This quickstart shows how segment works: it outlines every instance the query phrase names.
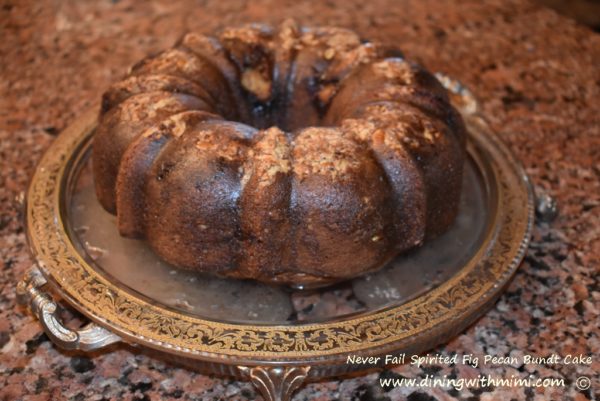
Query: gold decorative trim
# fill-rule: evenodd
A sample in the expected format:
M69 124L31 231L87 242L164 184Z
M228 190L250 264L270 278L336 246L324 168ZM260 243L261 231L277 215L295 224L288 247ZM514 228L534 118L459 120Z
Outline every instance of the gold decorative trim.
M233 359L272 362L298 361L318 363L327 355L331 355L327 363L342 361L345 353L372 353L405 343L416 335L424 345L433 342L436 335L456 326L458 321L469 321L496 297L515 271L524 256L533 220L533 197L529 182L518 163L479 117L472 116L467 119L470 128L469 152L494 178L492 191L496 193L497 205L493 223L478 254L455 276L435 289L406 304L371 314L338 321L319 324L285 325L259 325L227 324L198 318L154 305L118 287L89 265L76 250L65 229L65 204L70 178L82 154L83 147L91 138L96 122L96 110L90 110L59 136L43 157L33 177L27 198L27 227L31 249L43 273L70 303L100 325L114 332L124 339L189 357L224 362Z

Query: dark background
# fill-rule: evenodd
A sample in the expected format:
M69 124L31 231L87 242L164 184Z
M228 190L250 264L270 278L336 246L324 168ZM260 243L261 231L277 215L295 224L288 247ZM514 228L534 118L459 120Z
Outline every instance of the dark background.
M598 32L600 32L600 0L536 0L541 4L551 8L566 16L574 19L579 22L588 26Z

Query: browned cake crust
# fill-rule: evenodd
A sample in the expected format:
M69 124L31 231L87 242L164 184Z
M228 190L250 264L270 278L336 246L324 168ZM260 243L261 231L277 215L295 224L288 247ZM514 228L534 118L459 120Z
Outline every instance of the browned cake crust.
M445 90L431 74L401 58L391 56L381 45L362 41L350 30L329 27L305 28L287 20L275 29L260 24L222 30L215 38L188 33L172 48L136 64L128 77L112 86L103 96L103 106L93 148L94 174L98 199L107 210L117 214L121 235L146 239L157 254L174 265L224 276L298 285L322 283L349 278L380 268L393 256L447 230L457 214L465 152L465 130L458 112L450 105Z

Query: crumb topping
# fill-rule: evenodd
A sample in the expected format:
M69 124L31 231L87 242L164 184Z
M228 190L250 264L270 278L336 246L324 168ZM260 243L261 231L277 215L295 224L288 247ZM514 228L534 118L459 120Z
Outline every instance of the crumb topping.
M368 142L375 145L382 144L387 148L400 151L402 146L399 140L401 135L395 130L383 124L374 122L367 119L347 119L342 122L342 128L347 135L354 138L359 141Z
M342 121L341 126L343 133L348 136L356 139L362 142L366 142L370 140L372 135L376 128L376 125L372 122L366 119L346 119Z
M218 49L218 44L215 43L213 38L198 34L191 32L193 33L188 33L183 37L182 42L183 45L188 47L192 50L202 49L211 51L216 52Z
M330 49L342 51L359 46L360 44L360 39L355 33L348 30L342 29L331 29L325 43Z
M177 96L167 92L154 92L141 94L130 98L120 104L119 109L121 117L128 121L139 121L147 119L152 119L156 117L160 111L167 113L174 113L183 109L183 103Z
M229 162L239 161L242 157L244 153L244 148L239 142L232 140L227 140L224 134L218 132L213 129L202 129L195 132L196 138L195 147L200 151L216 155L216 157L223 159Z
M386 59L374 64L373 67L375 74L390 80L397 84L404 85L410 85L414 83L415 79L415 73L410 65L405 61L398 59Z
M256 44L260 43L268 32L264 29L257 25L247 25L240 27L235 27L227 28L221 32L220 36L221 40L234 40L241 41L247 43L252 43Z
M442 137L442 133L438 127L428 119L423 116L417 111L403 108L398 105L394 108L385 107L384 105L376 105L371 109L367 108L367 119L381 126L385 126L387 130L394 134L398 141L401 141L414 150L424 145L434 146L439 143Z
M282 174L286 174L291 171L290 148L284 133L276 127L272 127L259 133L259 139L253 148L248 151L248 157L241 181L241 186L244 187L252 177L256 177L259 188L263 188L274 183L278 175Z
M179 113L169 117L160 123L158 127L154 127L150 128L143 133L142 136L147 138L153 136L161 137L164 136L180 137L187 129L187 119L184 113Z
M319 41L313 30L305 30L301 36L300 39L299 43L297 43L296 48L299 49L301 48L301 45L312 47L319 45Z
M411 107L396 103L387 104L369 104L364 110L364 118L342 120L341 126L345 134L362 141L372 141L376 143L381 143L392 149L405 145L412 149L417 149L423 146L436 146L442 138L442 132L436 125Z
M285 19L280 26L278 33L279 40L279 44L284 50L289 51L295 47L297 42L299 28L295 21L291 19Z
M293 166L295 175L301 179L305 178L312 175L323 175L335 180L347 177L351 172L357 170L361 164L358 145L353 141L343 136L340 131L332 128L313 127L305 129L299 133L294 142L293 157L295 162Z
M248 151L248 157L241 181L241 183L243 189L252 177L256 177L259 189L273 184L279 174L286 174L290 172L292 168L290 157L290 147L283 131L276 127L273 127L261 132L260 138L253 148Z
M184 116L180 114L173 115L168 121L169 129L170 134L174 137L180 137L187 129L187 122Z
M137 69L133 71L136 74L149 72L154 73L168 73L174 71L181 73L186 76L192 76L202 71L206 67L206 63L198 57L197 57L181 49L175 48L166 51L149 60Z

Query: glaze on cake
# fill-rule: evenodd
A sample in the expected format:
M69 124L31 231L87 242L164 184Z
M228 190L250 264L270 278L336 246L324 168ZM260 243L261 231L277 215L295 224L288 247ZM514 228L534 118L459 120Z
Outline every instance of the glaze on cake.
M297 285L314 285L353 277L380 268L394 256L444 232L452 224L458 209L465 152L465 129L460 116L450 104L445 90L430 73L376 43L364 42L351 30L328 27L305 28L289 20L274 28L258 24L224 29L214 37L188 33L172 48L135 64L128 77L110 87L105 95L93 147L93 163L97 197L105 209L116 214L121 235L145 239L160 257L177 266L223 276Z

